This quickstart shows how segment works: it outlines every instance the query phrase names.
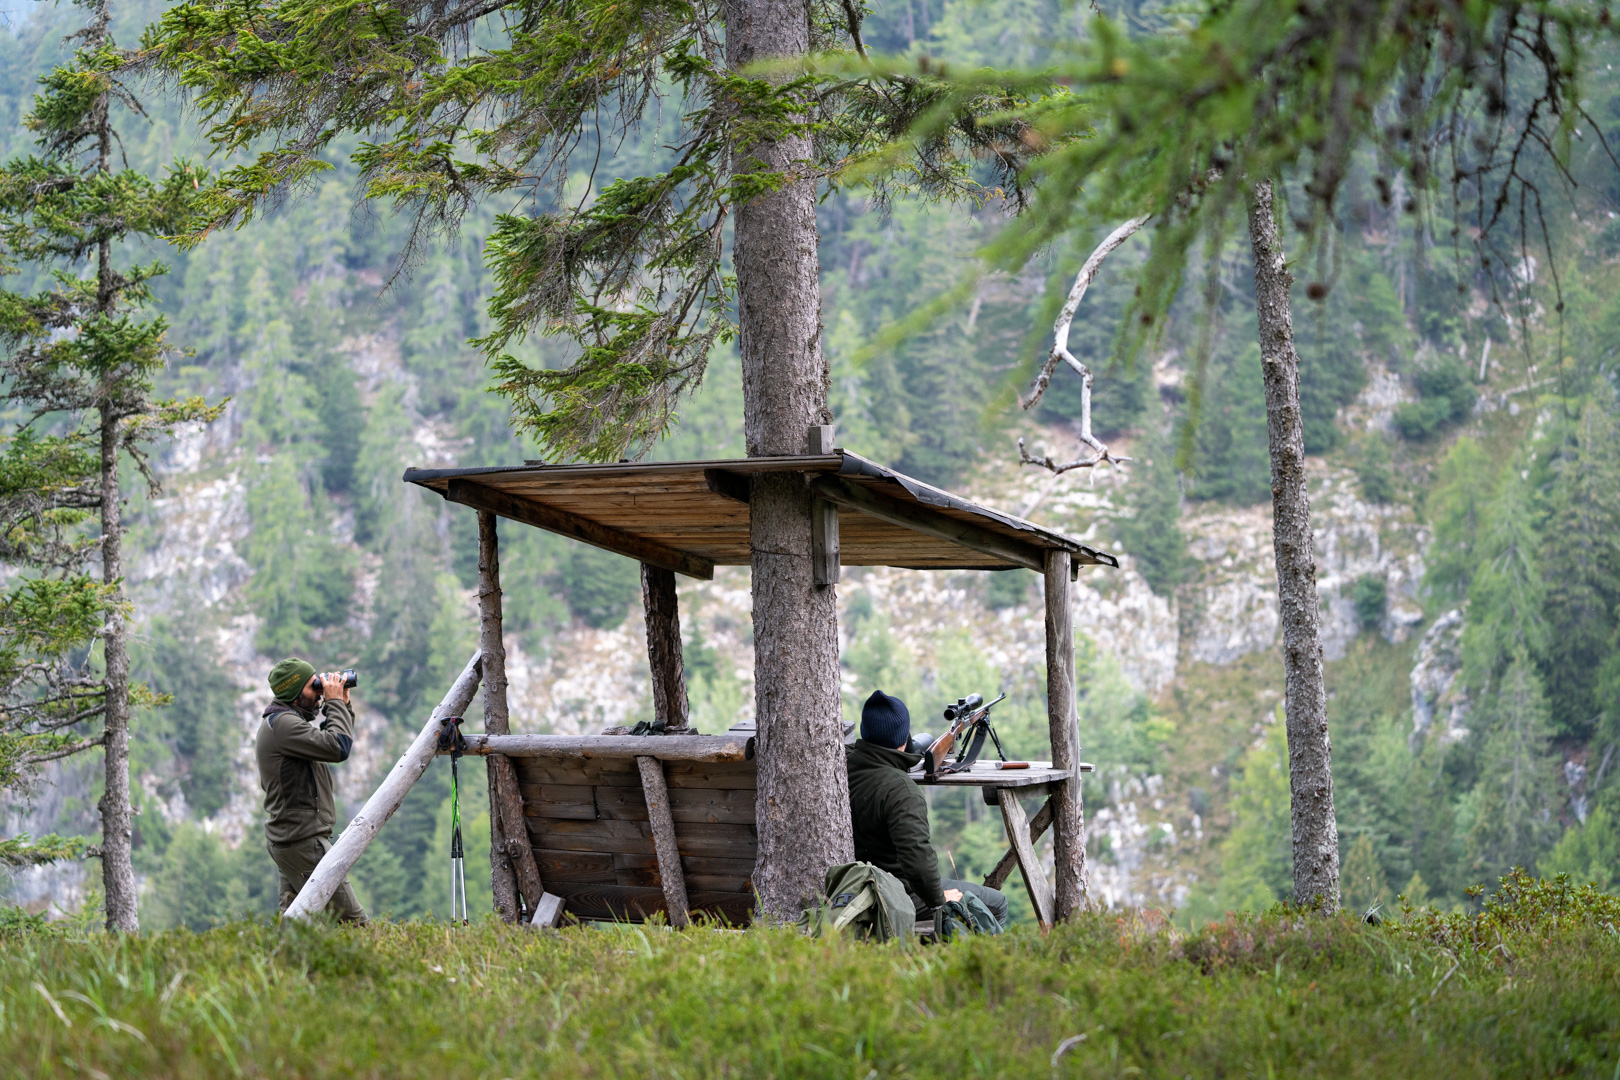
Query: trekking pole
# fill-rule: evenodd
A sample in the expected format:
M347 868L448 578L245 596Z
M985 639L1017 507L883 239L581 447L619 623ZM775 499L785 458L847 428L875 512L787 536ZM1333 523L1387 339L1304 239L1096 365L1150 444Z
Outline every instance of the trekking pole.
M459 786L457 764L466 744L459 730L462 717L448 717L444 721L445 726L440 736L440 748L450 750L452 786L452 812L450 896L450 921L455 924L459 907L461 925L469 925L464 870L464 853L459 805Z

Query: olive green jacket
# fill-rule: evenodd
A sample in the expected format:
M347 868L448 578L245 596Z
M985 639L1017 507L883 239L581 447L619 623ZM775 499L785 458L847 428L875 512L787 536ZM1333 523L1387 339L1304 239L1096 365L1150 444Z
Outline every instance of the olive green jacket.
M902 880L908 891L933 908L944 903L937 857L931 845L927 803L923 793L907 772L919 764L922 756L858 740L846 750L856 859L876 866Z
M314 715L287 704L272 703L265 711L257 732L256 751L261 787L265 794L266 836L270 844L287 845L315 836L331 836L336 819L332 778L327 763L347 760L353 744L353 715L348 703L328 699L321 707L325 718L316 726Z

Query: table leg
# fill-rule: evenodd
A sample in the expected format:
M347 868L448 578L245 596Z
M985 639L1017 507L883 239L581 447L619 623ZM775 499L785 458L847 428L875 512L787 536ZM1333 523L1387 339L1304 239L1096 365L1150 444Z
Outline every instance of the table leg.
M1054 894L1034 850L1027 817L1015 789L1000 788L997 795L1007 834L1040 923L1043 928L1050 928L1053 922Z

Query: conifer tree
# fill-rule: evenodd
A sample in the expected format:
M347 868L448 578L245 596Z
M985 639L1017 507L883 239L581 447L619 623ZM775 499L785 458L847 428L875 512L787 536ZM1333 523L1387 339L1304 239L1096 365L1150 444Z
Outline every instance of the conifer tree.
M1545 617L1550 630L1542 662L1553 725L1559 733L1584 739L1590 736L1604 709L1599 696L1599 674L1614 645L1620 608L1620 435L1612 415L1597 402L1588 403L1576 419L1555 458L1555 478L1540 554L1546 588Z
M71 39L78 43L74 58L46 75L25 124L36 133L42 154L13 160L0 169L0 229L7 272L29 263L51 284L34 292L0 291L3 397L21 419L3 459L8 557L18 556L37 573L7 594L7 645L17 644L27 662L8 668L6 723L11 760L22 768L100 745L105 758L101 845L107 928L125 933L137 930L129 760L131 709L149 696L129 681L128 604L123 591L123 464L128 457L153 491L157 490L143 447L178 424L212 420L220 411L199 399L156 399L152 382L167 360L166 321L137 315L163 265L118 264L128 237L162 237L186 230L203 175L179 161L158 181L116 164L116 116L141 110L120 76L127 57L111 38L111 0L82 0L89 20ZM101 674L70 664L70 652L100 642ZM99 581L84 573L85 558L95 557ZM100 720L99 732L76 736L75 731Z

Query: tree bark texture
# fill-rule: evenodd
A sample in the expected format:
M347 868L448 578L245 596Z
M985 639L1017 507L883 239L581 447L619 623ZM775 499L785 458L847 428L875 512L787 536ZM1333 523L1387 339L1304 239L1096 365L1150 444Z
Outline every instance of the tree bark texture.
M753 478L751 490L751 558L758 745L758 862L754 880L765 916L791 920L821 888L827 867L854 860L847 779L841 733L835 587L814 585L811 553L812 497L802 477L774 473ZM814 181L801 179L736 208L733 258L736 266L747 451L751 456L805 454L809 427L832 422L827 403L829 376L820 345L819 266ZM725 0L726 60L733 71L759 61L807 54L810 46L809 6L802 0ZM796 136L736 148L733 170L790 172L813 153L808 137Z
M655 720L664 724L666 730L686 729L689 725L688 699L684 678L684 667L675 576L673 571L643 563L641 568L644 611Z
M1339 861L1319 620L1319 606L1299 395L1299 359L1293 340L1289 275L1274 212L1272 183L1268 180L1254 185L1248 207L1268 426L1274 517L1274 546L1286 676L1285 706L1290 775L1294 896L1296 902L1321 901L1329 911L1338 909Z
M137 886L132 864L133 818L129 776L130 719L127 626L122 609L121 524L118 418L103 407L100 416L101 456L101 554L103 583L114 586L119 606L110 611L104 629L104 792L99 803L102 828L102 863L106 929L110 932L138 932Z
M508 735L507 681L504 664L502 595L499 576L499 547L495 514L478 511L479 559L480 650L482 658L482 704L485 731L490 734ZM504 922L515 923L520 918L516 874L510 849L526 845L528 836L520 813L515 823L507 822L502 810L514 803L522 806L514 768L505 756L491 754L487 759L491 829L491 879L494 909Z
M1084 828L1075 676L1070 552L1046 550L1044 579L1049 731L1053 767L1069 771L1069 779L1058 787L1051 799L1054 840L1054 920L1062 922L1087 906Z

